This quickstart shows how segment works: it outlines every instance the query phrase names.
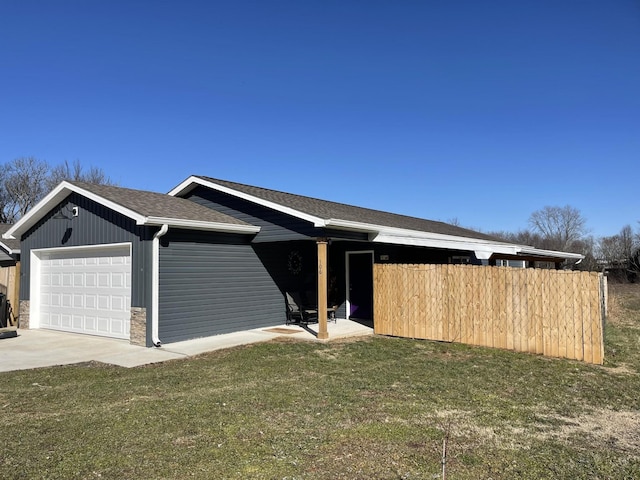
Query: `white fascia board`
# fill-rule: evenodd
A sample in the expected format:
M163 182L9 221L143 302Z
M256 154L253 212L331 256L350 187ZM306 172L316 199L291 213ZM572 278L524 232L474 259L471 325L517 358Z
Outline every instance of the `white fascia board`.
M179 196L188 192L194 189L196 185L205 183L201 179L195 176L190 176L175 187L166 194L173 196Z
M486 259L495 253L510 255L524 254L556 257L571 259L582 259L583 255L537 249L531 247L472 238L426 232L331 218L326 220L276 203L265 200L195 176L191 176L173 189L168 194L172 196L177 196L189 192L198 184L296 217L313 223L315 227L322 227L368 233L370 240L374 242L474 251L478 258Z
M63 181L39 202L2 236L8 238L19 239L20 235L34 225L57 204L66 198L70 193L74 192L103 205L134 220L139 224L145 218L142 215L84 189L74 185L66 181Z
M577 259L575 260L585 259L584 255L575 253L564 252L558 251L539 249L533 247L525 246L520 246L520 253L527 255L532 255L552 257L556 257L568 259Z
M325 222L325 226L340 229L365 232L371 233L370 240L380 242L379 237L396 239L393 243L397 243L403 239L412 242L424 240L428 242L450 242L470 244L478 246L490 245L498 249L507 247L506 248L510 249L516 246L505 242L493 242L488 240L451 235L441 234L401 228L335 219L330 219ZM417 243L411 243L411 245L420 245Z
M67 182L63 181L38 203L1 237L8 239L19 239L21 235L35 224L56 205L66 198L72 192L77 193L91 200L125 216L135 221L137 225L161 225L166 223L173 227L182 227L194 229L232 232L239 233L256 233L261 229L250 225L238 225L192 220L172 219L157 217L148 217L89 191Z
M199 230L215 231L232 233L249 234L254 234L260 232L260 227L249 225L240 225L223 223L181 219L157 217L146 217L143 225L162 225L166 224L174 228L185 228Z
M371 242L390 243L453 249L481 251L516 255L517 251L516 245L473 238L427 232L349 221L330 219L326 222L326 226L348 230L368 232Z
M191 176L173 189L168 194L172 196L178 196L188 192L193 189L195 185L199 185L231 195L266 207L313 223L315 227L325 227L325 220L323 219L277 203L262 199L246 193L194 176Z
M388 227L378 225L352 221L331 218L323 222L323 227L339 229L340 230L354 231L358 232L371 233L375 234Z
M473 251L477 259L487 260L495 253L511 255L517 255L518 247L515 245L472 238L418 231L357 222L334 219L329 219L325 226L354 231L363 231L369 233L369 240L373 242L426 247L455 250Z
M518 250L516 245L501 244L486 242L482 243L470 238L468 242L460 237L454 239L449 239L421 237L401 236L384 234L380 234L371 239L374 242L427 247L443 249L471 251L475 252L477 257L486 259L495 253L499 253L509 255L517 255Z
M22 232L27 230L37 222L43 215L51 209L46 207L50 205L52 206L58 203L68 195L68 193L65 189L64 181L48 194L29 211L17 222L2 235L3 238L8 239L19 239Z
M370 240L374 242L438 248L474 251L478 259L488 259L492 254L517 255L535 255L543 257L551 257L580 260L585 257L579 254L540 249L533 247L499 242L495 242L479 239L441 234L418 231L357 222L334 219L330 219L325 222L327 227L341 228L347 230L369 232Z
M512 256L527 255L546 257L550 257L579 260L585 258L581 254L539 249L533 247L511 244L506 244L483 241L479 239L467 239L463 237L456 237L444 238L447 236L442 235L438 239L435 233L430 239L428 236L404 236L390 235L381 233L371 238L373 242L387 243L437 248L450 249L473 251L478 259L489 259L493 254L514 255Z
M20 249L12 249L8 247L5 243L0 242L0 248L4 249L9 255L18 254L20 254ZM3 239L4 237L5 233L4 235L3 233Z

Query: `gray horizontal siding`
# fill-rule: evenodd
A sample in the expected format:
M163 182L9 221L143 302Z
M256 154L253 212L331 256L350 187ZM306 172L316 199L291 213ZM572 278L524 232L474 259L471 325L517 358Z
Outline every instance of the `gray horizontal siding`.
M285 308L282 294L249 243L249 238L244 236L178 231L171 231L163 239L160 251L160 267L159 332L160 340L165 343L280 324L285 322Z
M79 215L69 220L51 218L56 209L49 213L27 232L23 236L21 246L21 278L20 295L22 300L30 300L30 253L32 249L53 248L116 243L132 243L132 307L147 307L148 290L146 278L150 279L151 255L151 241L152 233L148 228L137 226L133 220L77 194L73 193L60 204L63 208L79 207Z
M255 236L253 243L303 240L320 237L330 237L358 240L367 240L367 234L362 233L323 229L314 227L312 223L242 199L234 196L203 187L197 187L185 197L199 204L223 213L253 225L261 227L261 231Z

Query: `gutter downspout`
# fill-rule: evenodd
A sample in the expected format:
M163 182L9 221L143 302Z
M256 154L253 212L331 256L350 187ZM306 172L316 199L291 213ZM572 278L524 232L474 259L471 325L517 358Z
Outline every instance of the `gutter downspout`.
M161 347L161 342L159 339L158 329L159 319L159 248L160 238L167 233L169 227L168 224L163 224L158 232L155 233L153 238L152 245L152 313L152 342L155 347Z

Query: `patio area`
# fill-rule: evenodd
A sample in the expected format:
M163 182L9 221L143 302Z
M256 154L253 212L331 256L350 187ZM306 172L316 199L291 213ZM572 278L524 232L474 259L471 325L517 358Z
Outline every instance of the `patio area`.
M186 358L212 351L260 342L269 341L279 337L285 337L303 341L312 341L324 342L373 334L373 328L351 320L339 319L334 323L328 322L329 340L321 340L317 338L318 324L300 325L281 325L166 344L159 348L149 348L132 345L127 341L109 338L39 329L27 330L18 329L16 337L0 339L2 358L0 362L0 372L74 364L95 361L129 368L147 364Z

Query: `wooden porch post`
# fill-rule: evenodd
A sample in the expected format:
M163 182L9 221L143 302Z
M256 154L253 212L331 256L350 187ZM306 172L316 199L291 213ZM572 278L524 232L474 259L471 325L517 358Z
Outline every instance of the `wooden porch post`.
M323 238L318 238L317 243L318 273L317 284L318 288L317 301L319 327L317 339L328 339L327 320L327 240Z

